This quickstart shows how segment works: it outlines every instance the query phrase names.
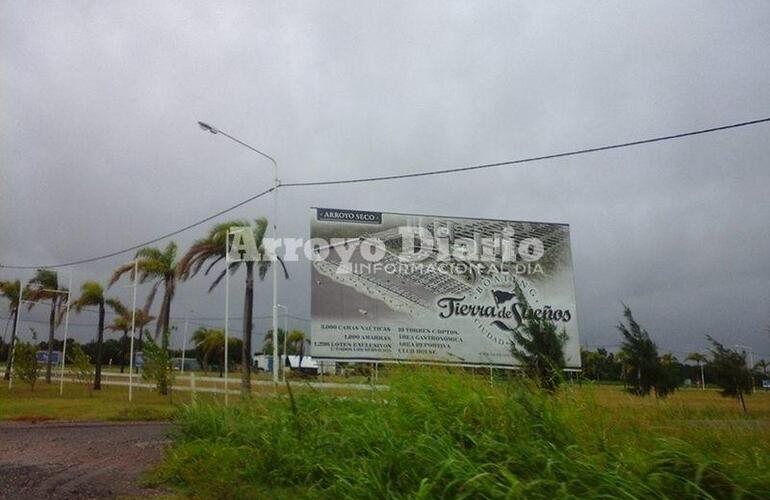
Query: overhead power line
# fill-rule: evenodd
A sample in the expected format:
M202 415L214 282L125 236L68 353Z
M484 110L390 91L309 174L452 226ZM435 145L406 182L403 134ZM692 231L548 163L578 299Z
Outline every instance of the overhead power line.
M230 207L192 223L163 235L127 248L102 255L69 262L49 265L26 265L22 266L16 265L8 265L0 264L0 268L19 269L34 269L45 268L47 269L72 266L101 260L119 255L136 250L181 233L192 228L196 227L255 200L273 191L275 188L271 187Z
M770 122L770 117L679 133L632 141L595 147L499 162L445 169L392 175L320 181L282 183L279 187L283 188L337 185L395 180L457 173L508 166L512 166L528 163L574 156L649 144L722 131L761 124ZM40 265L6 265L0 264L0 267L11 269L28 269L65 267L92 262L109 258L139 249L191 229L253 201L273 191L276 187L271 187L230 207L190 224L150 240L119 250L102 255L58 264Z
M659 142L709 133L770 122L770 117L761 119L714 127L652 138L645 139L572 151L525 158L514 160L439 170L427 171L414 173L336 180L308 182L284 183L280 187L296 187L359 183L382 181L457 173L506 166L511 166L526 163L567 157L629 147Z

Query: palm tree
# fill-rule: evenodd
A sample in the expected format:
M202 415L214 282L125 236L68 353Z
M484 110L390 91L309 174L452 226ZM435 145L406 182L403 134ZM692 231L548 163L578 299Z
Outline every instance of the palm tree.
M201 357L204 370L208 371L212 358L216 359L221 377L224 371L224 349L225 345L224 340L225 337L223 329L200 327L193 333L192 340ZM240 340L231 336L228 339L228 347L236 347Z
M273 340L272 329L268 329L264 336L263 343L262 352L270 354L273 350ZM278 349L278 353L279 357L285 354L283 349L285 332L282 328L278 328L277 333Z
M208 275L215 265L226 258L227 234L233 228L246 228L251 232L255 242L259 258L256 262L259 279L263 280L271 266L271 261L265 254L263 242L268 224L266 218L258 218L252 223L247 220L236 220L224 222L213 226L205 238L195 241L179 263L179 277L184 280L194 277L202 268L204 264L208 263L203 275ZM253 327L254 273L255 261L245 261L246 275L243 322L241 394L248 397L251 393L251 357L252 349L251 340ZM227 269L223 269L209 287L209 293L221 282L227 272L234 274L243 262L238 261L230 263ZM286 279L290 278L283 262L279 257Z
M28 285L21 292L21 298L19 293L21 288L21 283L19 279L14 281L0 281L0 295L9 301L9 311L13 320L13 329L11 335L11 340L8 349L8 354L4 378L7 381L10 377L10 372L13 360L13 352L16 339L16 331L18 319L18 312L20 303L20 299L25 301L28 297L29 291Z
M132 326L132 312L117 299L107 299L106 301L118 315L106 329L112 331L118 331L123 332L120 343L121 349L120 371L124 374L127 345L128 333ZM134 311L134 325L140 332L140 338L143 327L153 320L154 316L149 315L139 308Z
M66 308L66 301L63 300L63 290L59 290L58 274L54 271L43 269L38 269L34 277L30 280L31 290L29 300L36 302L44 300L50 300L48 351L45 379L46 383L51 384L52 366L52 358L54 338L54 334L57 323L56 318L63 313ZM29 304L31 308L35 304Z
M700 353L696 352L692 352L687 355L686 360L696 362L700 370L701 374L701 386L702 390L705 390L705 385L704 368L703 363L707 360L706 356Z
M293 348L294 353L299 356L299 364L301 368L302 359L305 354L305 347L309 342L309 340L303 331L299 330L292 330L288 335L287 341Z
M69 306L74 309L79 314L85 306L98 306L99 317L97 335L97 344L94 385L93 390L101 390L101 375L103 338L106 300L104 294L104 289L98 282L92 281L85 281L81 287L81 295Z
M144 283L148 281L153 281L153 285L143 310L148 314L161 283L164 287L164 293L160 312L157 319L154 340L158 340L160 332L168 330L169 326L171 305L175 292L178 264L176 260L177 248L176 243L172 241L163 250L153 247L146 247L139 250L135 256L139 273L139 282ZM114 271L108 285L111 286L125 274L129 274L132 280L135 266L133 261L121 266Z

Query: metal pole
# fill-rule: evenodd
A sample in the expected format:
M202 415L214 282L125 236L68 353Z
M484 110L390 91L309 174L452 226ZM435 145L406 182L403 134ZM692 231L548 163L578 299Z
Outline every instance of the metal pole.
M274 360L273 379L274 383L278 384L278 374L275 368L275 361L278 356L278 338L277 331L278 327L277 308L278 293L277 289L278 279L278 254L277 249L278 231L277 221L278 223L278 192L279 184L277 163L271 158L274 168L273 217L273 237L276 241L276 245L274 249L275 255L273 265L273 313L272 323L273 333L273 356Z
M273 164L274 170L273 205L273 237L277 243L278 227L278 190L280 183L278 176L278 166L276 160L271 156L217 128L204 122L198 121L198 125L205 131L215 134L220 134L256 153L269 160ZM276 253L273 264L273 311L272 326L273 334L272 338L273 346L273 380L274 384L278 384L278 373L276 367L276 363L278 359L278 344L277 331L278 327L277 310L278 299L277 284L277 268L278 262L276 249Z
M702 390L705 390L705 383L704 366L702 362L698 364L700 364L701 378L701 384Z
M68 332L68 324L71 301L72 285L72 273L71 270L68 282L67 301L66 306L65 317L64 340L62 352L62 361L60 377L60 396L64 395L63 394L64 375L65 369Z
M134 260L134 280L132 298L132 323L131 330L130 349L129 372L129 401L132 401L133 378L134 370L134 360L135 356L134 351L136 306L138 281L138 260Z
M14 330L14 339L9 361L10 365L9 370L9 384L7 388L12 389L13 373L13 365L16 346L19 341L18 328L21 321L21 315L23 299L23 284L22 280L18 280L20 284L19 289L19 294L17 303L16 318L16 322Z
M224 342L224 377L225 405L228 405L228 366L229 344L229 261L229 238L230 232L228 228L228 236L226 239L226 250L225 289L225 295Z
M283 361L282 368L283 383L287 382L286 381L286 361L288 354L287 350L288 340L288 308L284 306L279 306L284 308L284 346L282 360Z
M183 341L182 358L181 369L180 371L183 376L184 373L185 364L186 342L188 330L188 317L189 313L186 313L185 318L184 326Z

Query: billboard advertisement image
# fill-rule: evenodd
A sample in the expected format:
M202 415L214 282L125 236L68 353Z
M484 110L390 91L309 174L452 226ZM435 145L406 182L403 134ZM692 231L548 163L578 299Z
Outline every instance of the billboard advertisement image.
M527 320L542 318L552 322L563 337L566 368L580 368L580 356L569 226L562 224L402 214L357 210L313 208L311 226L312 261L311 306L312 321L311 336L313 357L356 361L442 363L478 366L515 367L517 362L511 351L514 335Z

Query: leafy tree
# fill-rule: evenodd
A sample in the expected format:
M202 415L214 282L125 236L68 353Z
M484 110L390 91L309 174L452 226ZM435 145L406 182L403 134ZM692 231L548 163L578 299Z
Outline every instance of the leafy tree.
M153 284L143 309L148 315L156 294L161 285L165 288L160 312L157 318L154 340L158 340L161 332L169 329L171 305L175 294L177 274L177 246L175 242L170 242L163 250L153 247L147 247L140 249L134 257L138 261L139 283L145 283L152 280ZM128 274L133 281L134 277L134 261L121 266L114 271L109 283L109 287L119 280L123 275Z
M767 376L767 370L769 366L770 368L770 362L764 359L761 360L755 364L755 370L760 371L762 371L761 372L763 376Z
M15 348L14 377L29 385L33 392L38 378L41 367L37 359L37 349L33 344L24 342L18 342Z
M685 359L688 361L692 361L696 362L698 367L700 371L700 384L702 389L705 389L705 374L703 365L707 360L705 355L697 352L689 353Z
M121 344L118 339L107 339L103 341L101 348L101 355L103 362L110 365L118 362L123 351ZM95 340L82 345L84 351L89 357L95 365L98 348L98 344Z
M581 349L582 376L590 380L603 381L616 381L620 379L622 369L620 361L615 355L603 348L600 348L595 351Z
M98 312L99 316L97 330L95 361L94 390L101 390L101 380L102 354L106 299L105 299L103 287L97 282L93 281L85 281L81 287L81 294L76 300L72 302L71 306L79 314L86 306L98 306Z
M521 324L515 328L512 333L514 341L511 346L511 351L514 357L522 366L525 373L536 380L541 387L550 392L555 392L562 380L562 373L565 363L563 348L568 338L565 329L559 332L554 322L542 317L538 318L533 314L525 314ZM524 293L517 285L516 290L517 300L528 310L529 306Z
M647 331L636 322L629 307L624 304L624 316L628 324L619 323L618 328L624 339L622 343L621 350L625 358L624 380L630 387L628 391L635 395L646 396L654 389L657 397L664 397L675 390L677 386L675 377L670 373L670 368L662 364L658 356L657 346L651 339Z
M207 235L202 239L195 241L179 263L179 274L181 279L187 280L195 276L207 262L208 264L203 274L207 276L217 263L226 260L227 234L232 228L243 228L251 232L255 242L259 259L258 261L233 262L229 264L228 269L223 269L212 283L209 289L209 293L220 283L228 271L233 275L242 264L246 267L246 275L244 303L242 350L241 358L245 361L242 368L241 389L241 394L248 397L251 393L251 365L250 361L252 352L251 340L253 328L254 274L256 264L259 279L263 281L273 261L266 254L263 243L268 224L266 218L257 218L253 224L248 220L236 220L224 222L213 226ZM282 260L278 259L283 268L285 279L289 278L288 272Z
M165 329L161 334L161 344L156 344L152 339L148 339L144 346L144 364L142 373L142 377L147 380L154 380L158 391L162 395L168 395L173 385L174 376L171 353L168 348L170 332Z
M673 354L667 353L659 357L658 362L658 379L654 386L657 397L664 397L672 392L683 383L684 378L683 371L683 366Z
M72 377L86 388L91 397L93 393L93 387L91 383L94 373L90 358L78 343L73 343L69 348L67 352L69 369Z
M9 301L9 311L13 321L10 342L7 348L8 352L4 379L9 381L11 367L13 364L14 348L16 341L16 332L18 320L18 313L20 300L27 300L30 292L28 285L21 289L21 284L19 280L14 281L0 281L0 295Z
M52 372L52 359L55 329L57 324L56 318L65 312L66 305L65 294L60 292L67 290L60 290L58 278L58 274L54 271L43 269L38 269L35 275L30 281L31 288L29 300L36 302L46 300L50 301L49 324L49 331L47 347L48 355L46 364L45 379L46 383L50 384Z
M725 347L710 336L706 336L712 345L711 352L713 358L709 365L710 373L714 383L720 387L722 396L737 398L741 405L743 412L747 413L744 395L753 391L752 373L747 365L745 353L736 351Z

